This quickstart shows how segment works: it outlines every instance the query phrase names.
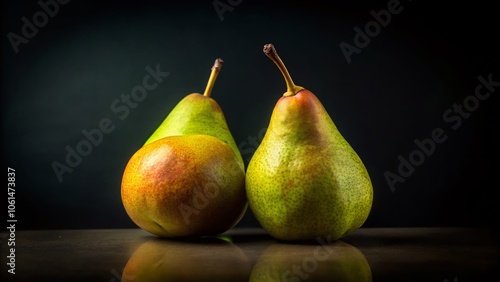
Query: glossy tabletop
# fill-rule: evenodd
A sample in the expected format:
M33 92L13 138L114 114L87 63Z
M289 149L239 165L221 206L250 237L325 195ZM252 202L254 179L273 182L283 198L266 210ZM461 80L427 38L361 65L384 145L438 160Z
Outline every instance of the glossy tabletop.
M184 241L160 239L140 229L60 230L15 231L15 274L8 273L11 249L8 245L10 233L2 232L1 281L99 281L108 282L131 281L336 281L500 281L500 263L497 237L498 233L486 230L458 228L363 228L338 241L314 240L310 242L290 243L280 242L270 237L262 229L241 229L235 228L218 237Z

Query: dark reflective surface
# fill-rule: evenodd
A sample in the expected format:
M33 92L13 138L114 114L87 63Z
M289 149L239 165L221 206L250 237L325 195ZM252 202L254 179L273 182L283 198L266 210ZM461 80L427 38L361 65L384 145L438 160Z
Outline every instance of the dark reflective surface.
M305 280L312 281L357 281L361 282L372 281L370 265L364 255L356 248L342 241L338 241L327 244L320 242L316 245L307 245L276 243L272 244L264 250L257 260L252 270L250 277L250 281L301 281Z
M128 281L243 281L247 280L251 267L250 261L245 253L236 245L218 238L203 238L197 241L177 241L157 239L151 239L141 244L134 252L128 261L123 272L122 279L123 282Z
M234 229L218 238L204 238L197 240L163 240L138 229L109 230L16 231L15 268L16 275L7 273L7 256L10 248L7 244L6 233L2 233L2 246L1 269L2 281L103 281L107 282L132 281L333 281L500 281L497 233L484 230L449 228L376 228L362 229L339 241L315 240L310 242L290 243L276 241L259 229Z

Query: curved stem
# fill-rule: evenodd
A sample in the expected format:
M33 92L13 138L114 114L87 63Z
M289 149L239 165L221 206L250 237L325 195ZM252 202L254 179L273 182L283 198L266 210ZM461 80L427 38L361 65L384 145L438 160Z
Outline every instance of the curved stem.
M223 62L223 61L221 58L217 58L211 70L211 74L206 87L205 91L203 95L207 97L210 97L215 81L222 66Z
M273 44L266 44L263 49L264 53L275 63L283 75L284 78L286 83L287 88L287 92L284 93L284 96L292 96L296 94L300 91L304 89L304 87L299 86L295 85L286 67L281 59L277 53L277 52Z

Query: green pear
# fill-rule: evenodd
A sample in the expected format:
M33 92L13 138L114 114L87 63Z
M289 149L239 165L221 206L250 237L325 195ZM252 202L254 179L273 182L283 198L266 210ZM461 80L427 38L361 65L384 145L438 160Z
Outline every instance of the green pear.
M263 51L281 70L287 85L287 90L275 106L265 136L250 161L246 174L246 186L248 203L256 218L265 230L276 239L285 240L308 240L330 236L334 241L351 233L363 225L370 212L373 198L373 189L369 175L361 159L341 134L320 101L312 92L294 84L284 64L281 60L272 44L266 44Z
M221 108L215 100L210 97L215 81L222 66L223 60L219 58L216 59L208 82L204 94L196 93L191 93L184 98L175 106L164 120L145 143L145 145L167 136L198 134L210 135L219 139L230 146L237 157L240 165L244 167L243 159L228 127L225 117Z

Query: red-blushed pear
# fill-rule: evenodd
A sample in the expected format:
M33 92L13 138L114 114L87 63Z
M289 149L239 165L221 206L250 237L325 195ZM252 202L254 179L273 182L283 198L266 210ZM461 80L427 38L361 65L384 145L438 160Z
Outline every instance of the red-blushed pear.
M278 67L286 80L287 90L275 106L265 136L253 156L248 166L246 176L246 188L249 205L260 224L274 238L284 240L306 240L330 236L333 241L349 234L362 226L369 214L372 206L373 190L369 174L360 158L341 134L317 97L310 91L294 84L286 68L272 44L266 44L263 51Z
M126 211L133 222L146 231L161 237L195 237L215 235L222 233L236 225L245 213L247 206L245 191L245 173L231 147L217 138L209 135L182 135L165 137L147 144L142 147L131 157L124 170L121 187L121 198Z
M210 97L217 76L222 66L222 59L216 59L204 94L194 93L188 95L178 103L143 146L130 159L123 174L121 190L122 201L129 216L137 225L145 230L162 237L185 237L215 235L223 232L234 226L242 217L247 208L244 184L244 165L241 155L228 127L223 113L217 102Z

